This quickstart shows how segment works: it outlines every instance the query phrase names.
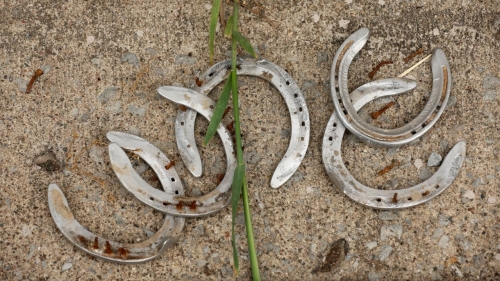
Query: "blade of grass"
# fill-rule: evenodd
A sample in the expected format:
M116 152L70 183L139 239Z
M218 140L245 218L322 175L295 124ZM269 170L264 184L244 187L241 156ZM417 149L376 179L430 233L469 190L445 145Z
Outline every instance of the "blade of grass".
M212 8L211 12L209 28L209 47L210 59L210 63L213 64L214 50L215 33L220 11L221 3L222 0L213 0Z
M231 15L228 20L226 24L226 27L224 32L224 36L228 38L230 38L232 37L233 29L233 15Z
M232 187L232 196L231 200L232 208L232 238L233 256L234 266L233 264L234 269L235 277L237 277L239 272L239 266L238 255L235 238L235 229L234 231L235 224L235 220L242 188L245 171L245 165L239 165L239 163L234 172Z
M206 133L203 143L204 145L208 144L215 134L220 123L223 117L225 109L226 109L231 91L231 82L229 78L225 84L218 101L215 108Z
M233 36L242 48L255 58L256 56L255 52L248 39L244 37L241 33L237 31L233 31Z
M248 187L246 179L246 175L243 175L243 180L242 193L244 212L245 221L247 234L247 239L250 261L251 264L252 278L255 281L260 281L260 273L259 269L257 256L255 248L255 243L253 235L253 230L250 212L249 202Z

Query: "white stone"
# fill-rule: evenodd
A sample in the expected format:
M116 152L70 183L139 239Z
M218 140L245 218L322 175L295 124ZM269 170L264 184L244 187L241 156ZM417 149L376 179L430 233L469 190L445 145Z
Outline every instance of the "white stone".
M340 28L345 28L343 29L347 28L347 27L350 22L351 21L347 20L341 19L340 21L339 19L339 24Z
M64 263L64 265L62 267L62 271L64 271L68 270L72 267L72 263Z
M87 46L91 44L95 41L95 37L93 36L87 36L86 40L87 44Z
M136 33L138 37L142 37L144 35L144 31L142 30L138 30Z
M423 161L420 159L416 159L414 162L415 167L418 169L420 169L423 165Z
M494 202L495 204L497 200L496 197L489 197L488 199L488 203L494 204Z
M433 31L432 30L434 36L438 36L440 33L440 32L438 28L434 28Z
M315 23L319 21L320 17L316 12L312 17L313 22L315 22Z
M377 242L375 241L371 241L373 242L369 242L364 245L369 249L372 249L376 247L377 247Z
M380 5L385 5L385 1L383 0L379 0L378 3Z
M473 191L471 190L469 190L465 192L463 196L464 197L468 199L472 199L471 200L475 198L475 195Z

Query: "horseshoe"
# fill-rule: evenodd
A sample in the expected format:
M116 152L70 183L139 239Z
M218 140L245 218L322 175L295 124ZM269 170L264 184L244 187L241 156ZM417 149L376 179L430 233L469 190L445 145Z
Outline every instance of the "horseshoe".
M260 77L268 81L277 88L284 99L289 110L291 121L291 139L287 150L283 158L278 165L272 177L271 183L271 187L276 188L280 186L284 183L293 175L300 165L308 148L310 131L310 126L309 115L305 100L297 84L289 74L278 66L266 60L262 60L238 59L238 64L237 75L244 75ZM196 112L188 110L184 112L179 110L175 126L176 138L181 157L188 168L194 176L199 177L202 173L202 162L196 144L194 136L194 125L196 116ZM229 60L217 63L200 76L199 80L203 81L203 85L199 87L195 84L192 86L193 90L202 94L206 95L230 74L231 61Z
M48 202L50 211L53 219L57 227L69 241L79 249L93 256L107 261L125 264L132 264L145 262L161 256L166 250L178 241L178 237L184 228L185 218L166 216L162 226L153 236L148 239L138 243L130 244L113 241L94 234L81 225L75 218L69 207L67 200L60 188L55 184L50 184L48 190ZM153 167L158 176L161 180L162 175L172 175L172 171L168 171L162 166L157 169L156 164L153 158L143 157L144 160ZM167 193L177 191L183 194L183 188L179 180L179 185L169 181L160 181ZM117 144L111 143L109 146L110 154L114 151L119 150L123 152ZM120 173L115 170L116 166L114 169L119 179L121 179ZM159 155L159 158L169 160L163 155Z
M227 160L227 169L224 177L218 186L211 192L202 196L186 197L181 189L175 189L173 193L163 192L152 187L141 178L133 168L127 155L120 147L127 149L143 158L152 162L151 167L156 170L164 167L170 163L160 150L142 138L124 133L111 132L107 134L108 139L116 144L116 148L110 148L110 162L122 185L138 199L147 205L157 210L170 215L185 217L196 217L209 215L220 211L230 203L231 197L231 185L236 164L233 143L230 135L224 127L220 125L217 131L222 140ZM194 109L210 121L213 112L211 108L216 103L207 97L189 89L174 87L160 87L158 90L161 95L173 101ZM181 184L181 181L177 174L169 175L163 175L157 172L159 179Z
M369 30L364 27L347 38L337 51L334 58L331 69L331 81L336 81L338 74L338 88L336 88L335 82L331 82L331 92L336 112L341 123L352 133L358 137L364 142L374 147L398 147L408 143L418 138L424 134L434 125L445 109L449 97L452 84L452 79L449 64L443 51L438 48L434 50L431 63L433 76L433 82L431 94L428 101L419 115L407 124L401 127L393 129L384 129L376 127L364 121L357 113L349 96L348 89L348 69L354 57L367 42L369 35ZM340 97L340 102L337 92L338 90Z
M411 207L428 201L440 194L451 184L457 175L463 163L466 152L466 145L464 141L458 142L450 151L445 158L438 170L432 177L417 185L401 190L380 190L371 188L360 183L352 176L345 166L341 156L341 145L343 136L346 129L339 119L338 115L334 111L327 125L323 139L322 150L322 156L326 171L330 178L339 189L352 200L365 206L377 209L393 210ZM384 84L380 87L370 87L365 84L364 89L357 88L351 95L354 108L358 110L370 101L376 98L394 94L391 87ZM388 92L383 89L384 85L387 87Z

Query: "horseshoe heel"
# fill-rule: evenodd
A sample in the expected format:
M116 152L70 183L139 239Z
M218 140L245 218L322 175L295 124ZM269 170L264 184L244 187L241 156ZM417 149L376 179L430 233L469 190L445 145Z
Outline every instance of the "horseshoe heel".
M174 193L163 192L151 186L141 178L139 174L134 170L128 157L121 147L131 151L145 160L149 159L151 167L156 171L159 167L165 173L173 172L170 174L162 174L157 172L159 178L180 186L181 181L174 169L165 170L165 166L170 162L161 151L142 138L124 133L111 132L106 135L115 144L110 146L110 160L112 167L123 186L142 202L151 207L166 214L184 217L196 217L209 215L219 211L229 204L231 197L231 185L236 163L233 145L230 135L223 126L219 126L217 131L222 140L227 159L227 169L224 177L218 186L211 192L202 196L186 197L181 189L174 187ZM205 96L188 89L175 87L160 87L159 93L167 98L196 110L210 121L213 111L209 108L216 105L213 101ZM189 101L184 103L179 101L185 99Z
M341 156L341 145L343 136L346 129L336 113L334 111L327 125L323 139L322 152L322 156L326 171L330 178L338 188L342 190L349 198L358 203L372 208L392 210L406 208L418 205L430 200L444 191L453 181L457 175L464 161L466 150L466 146L465 142L461 141L456 144L447 155L436 173L429 179L415 186L400 190L379 190L368 187L358 182L350 173L345 166ZM376 98L384 96L392 95L391 91L382 91L381 87L378 91L365 87L364 92L361 96L359 88L354 91L351 96L355 110L358 110L368 102Z
M292 176L301 164L307 150L309 142L310 128L309 113L304 99L299 87L290 75L285 71L276 65L266 60L249 60L238 59L238 66L237 75L244 75L260 77L268 81L276 87L284 99L289 111L291 120L291 139L287 151L275 170L271 182L271 187L276 188L280 186ZM194 176L200 176L202 173L202 162L196 144L194 136L194 124L196 116L196 111L188 110L184 112L180 110L175 125L175 129L178 147L183 161ZM230 72L231 61L227 60L214 65L198 78L204 83L201 87L193 84L193 90L206 96L211 90L225 79Z
M125 264L132 264L145 262L161 256L167 249L177 242L179 236L184 227L184 219L168 216L166 216L162 226L152 237L139 243L131 244L116 242L97 235L89 231L78 222L75 218L69 207L67 200L60 188L55 184L50 184L48 190L48 200L50 212L57 227L70 242L79 249L93 256L107 261Z
M436 122L443 112L448 101L451 88L451 74L449 64L443 51L440 49L434 49L431 63L433 76L433 82L431 94L428 101L419 115L407 124L399 128L391 129L382 129L369 124L363 120L357 113L354 107L348 92L348 69L354 57L361 49L367 41L369 36L369 29L362 28L347 38L337 51L332 64L331 73L331 81L336 81L338 74L338 89L336 89L335 82L331 83L331 91L335 109L342 124L352 133L358 137L364 142L375 147L398 147L408 143L418 138L428 131ZM338 91L340 96L336 96Z

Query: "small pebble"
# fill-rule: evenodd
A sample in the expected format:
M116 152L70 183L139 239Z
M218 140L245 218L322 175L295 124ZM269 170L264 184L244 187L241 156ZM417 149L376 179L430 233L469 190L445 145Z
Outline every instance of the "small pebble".
M377 247L377 242L375 241L371 241L373 242L369 242L365 244L366 247L371 250L372 249L376 247Z
M476 188L477 187L482 185L483 183L483 179L481 178L475 178L472 183L472 187Z
M442 159L441 155L435 152L432 152L428 159L427 166L431 167L438 166L441 164Z
M495 89L499 87L500 87L500 79L490 74L486 75L483 81L483 88L486 89Z
M420 159L416 159L414 162L415 167L418 169L420 169L423 165L423 161Z
M145 107L137 107L133 105L129 105L128 108L128 110L130 113L139 117L143 117L145 115L146 109Z
M441 215L439 215L439 225L442 226L446 226L450 224L451 222L451 221L448 217Z
M114 98L116 95L119 89L118 87L106 87L101 94L98 95L97 99L100 103L105 104L110 100Z
M432 174L430 170L428 168L424 167L425 168L422 168L419 175L419 179L420 181L424 181L428 179L432 176Z
M206 265L207 263L207 261L205 260L198 260L196 263L196 264L198 267L202 267Z
M442 277L438 272L434 271L431 274L432 281L433 280L435 281L442 280Z
M467 191L463 194L463 197L471 200L475 198L475 195L473 191L469 190Z
M444 230L441 228L436 228L432 237L434 239L436 239L440 237L444 234Z
M402 225L396 224L394 225L386 225L382 226L380 234L380 237L381 241L385 241L389 239L391 237L397 237L397 239L400 239L403 231Z
M465 237L463 234L459 234L455 236L455 240L458 244L461 249L465 252L469 250L470 248L470 243Z
M496 203L497 200L496 197L488 197L488 203L492 204Z
M498 261L500 261L500 254L496 253L498 254L495 254L495 259Z
M381 261L382 261L388 258L391 253L393 249L390 245L382 245L380 248L380 250L378 256Z
M454 265L449 266L451 267L460 278L463 278L464 276L462 272L461 272L459 268L458 268Z
M121 62L124 63L126 62L127 63L137 66L139 66L139 61L136 55L137 54L131 53L130 52L125 54L121 57Z
M444 249L447 248L449 240L449 237L447 235L443 235L439 241L438 245L442 248Z
M64 271L68 270L72 267L72 263L70 263L66 262L62 267L62 271Z
M192 196L201 196L202 194L201 190L197 187L193 187L192 191L191 192Z

